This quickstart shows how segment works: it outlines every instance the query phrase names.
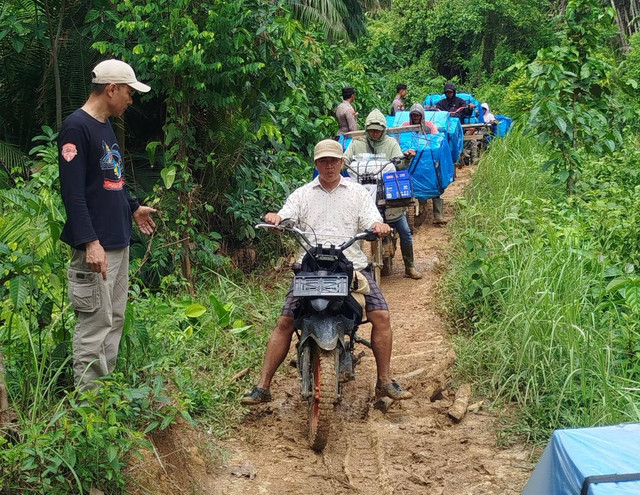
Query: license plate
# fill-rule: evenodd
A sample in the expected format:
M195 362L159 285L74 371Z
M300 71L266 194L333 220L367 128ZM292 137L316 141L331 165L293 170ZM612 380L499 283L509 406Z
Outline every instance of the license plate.
M348 296L348 276L345 274L338 275L323 276L305 275L298 275L294 277L293 295L297 297L306 297L313 296L317 297L326 296Z

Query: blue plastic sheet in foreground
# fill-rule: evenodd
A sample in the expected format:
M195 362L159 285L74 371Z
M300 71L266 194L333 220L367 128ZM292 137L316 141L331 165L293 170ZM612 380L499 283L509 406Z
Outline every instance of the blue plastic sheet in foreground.
M524 490L521 495L579 495L586 477L598 475L640 473L640 424L627 424L613 426L559 430L555 431ZM590 484L588 495L640 495L640 481L624 481L626 482Z

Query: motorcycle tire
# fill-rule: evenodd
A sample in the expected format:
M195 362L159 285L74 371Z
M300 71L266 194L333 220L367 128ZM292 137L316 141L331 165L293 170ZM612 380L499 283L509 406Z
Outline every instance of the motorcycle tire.
M389 256L384 256L383 259L383 265L381 269L381 276L388 276L392 274L393 268L393 258Z
M372 272L373 274L373 278L377 285L380 285L381 279L381 269L383 262L382 247L382 243L379 239L370 243L371 247L371 257L373 268Z
M414 216L414 227L419 227L424 224L427 219L428 215L428 211L427 206L432 206L426 201L420 201L418 208L418 214Z
M382 259L381 276L388 276L392 274L393 268L393 260L396 249L397 243L397 234L393 234L392 236L384 238L382 241Z
M338 349L327 351L315 347L312 351L311 363L313 386L313 394L309 399L308 406L308 436L310 447L316 451L322 451L326 445L330 429L330 425L333 414L333 408L338 396L338 378L337 374L338 364Z
M419 207L417 198L413 198L410 205L407 209L407 221L411 232L414 233L414 229L416 225L415 223L416 211Z

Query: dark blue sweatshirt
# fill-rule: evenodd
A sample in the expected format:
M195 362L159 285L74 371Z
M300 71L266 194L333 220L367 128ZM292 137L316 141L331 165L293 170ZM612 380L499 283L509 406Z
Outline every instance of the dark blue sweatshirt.
M77 249L85 249L85 243L98 239L105 250L119 249L130 245L132 213L139 207L139 203L129 195L124 184L123 162L113 129L109 121L100 122L81 109L78 109L66 119L58 136L59 162L61 192L67 215L67 219L60 239Z

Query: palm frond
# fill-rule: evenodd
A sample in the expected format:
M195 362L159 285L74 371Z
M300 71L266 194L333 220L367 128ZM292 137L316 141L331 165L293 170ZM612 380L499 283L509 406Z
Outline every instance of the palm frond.
M21 175L26 175L28 171L29 158L26 154L10 143L0 141L0 166L6 171L8 176L15 178L16 172Z
M347 17L344 17L343 22L349 36L353 40L358 39L366 34L366 22L363 8L359 0L343 0L348 13Z
M341 0L287 0L295 15L304 25L317 24L325 31L328 37L335 39L344 39L349 36L342 20L349 14L345 3Z

